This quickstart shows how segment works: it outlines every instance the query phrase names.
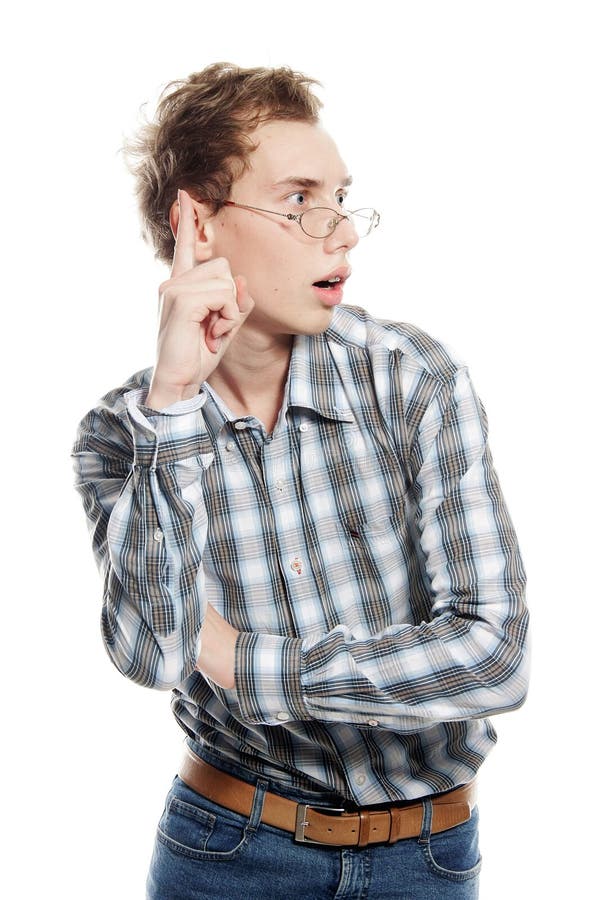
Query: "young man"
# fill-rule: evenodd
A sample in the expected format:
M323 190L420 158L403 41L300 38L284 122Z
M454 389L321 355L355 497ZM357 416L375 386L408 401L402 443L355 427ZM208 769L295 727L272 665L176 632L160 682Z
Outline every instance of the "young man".
M310 79L286 69L240 69L219 63L169 88L134 149L141 211L158 256L173 267L162 288L156 364L110 394L82 422L74 452L77 476L104 581L103 637L119 671L143 685L173 691L173 712L187 735L187 754L160 821L147 887L150 898L245 897L476 898L479 866L474 777L496 737L486 716L519 707L526 693L524 574L514 534L490 459L484 414L465 370L435 341L414 327L375 320L360 308L341 308L351 249L379 223L375 210L348 211L346 197L351 178L331 137L321 128Z

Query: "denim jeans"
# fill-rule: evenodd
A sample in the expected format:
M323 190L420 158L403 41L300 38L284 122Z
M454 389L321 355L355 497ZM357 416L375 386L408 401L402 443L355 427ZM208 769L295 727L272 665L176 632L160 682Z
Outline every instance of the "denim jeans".
M431 801L424 801L422 830L418 838L401 840L392 845L374 845L364 848L334 848L296 843L291 834L261 823L260 816L265 790L275 788L266 780L258 779L250 817L239 815L207 800L188 787L177 776L167 797L165 809L159 824L147 884L147 900L221 900L294 900L299 897L309 900L384 900L476 900L481 862L478 847L477 808L468 822L438 834L430 834ZM286 788L285 796L300 802L330 802L321 795Z

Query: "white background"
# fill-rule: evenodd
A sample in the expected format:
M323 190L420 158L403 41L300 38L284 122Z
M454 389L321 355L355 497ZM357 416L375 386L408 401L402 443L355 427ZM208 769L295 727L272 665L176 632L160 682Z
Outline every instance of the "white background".
M535 649L530 700L521 711L496 720L500 742L483 769L480 782L483 855L482 898L590 897L595 845L589 832L597 796L596 685L598 579L596 349L600 188L598 4L591 2L379 2L139 3L26 3L5 15L2 30L2 263L3 503L2 623L4 825L9 838L2 870L4 898L141 899L153 834L180 753L181 735L169 712L169 696L134 687L111 668L99 636L100 589L82 511L72 488L69 453L77 422L101 394L153 359L157 283L166 275L140 240L130 181L118 151L144 100L153 103L162 84L221 59L245 65L292 65L323 81L324 116L356 180L355 205L375 205L383 215L379 231L355 251L347 298L379 315L415 322L447 342L467 361L489 415L494 455L529 570Z

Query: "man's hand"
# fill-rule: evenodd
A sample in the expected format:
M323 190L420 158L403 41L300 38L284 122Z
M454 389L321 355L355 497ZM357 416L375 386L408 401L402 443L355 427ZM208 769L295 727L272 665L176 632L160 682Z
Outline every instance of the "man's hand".
M210 603L207 606L206 616L201 631L201 652L196 665L197 669L208 678L221 687L229 689L234 687L235 647L238 631L217 613Z
M153 409L162 409L175 402L195 396L203 383L217 366L232 339L254 305L242 276L233 277L227 260L219 257L196 265L196 227L194 207L190 197L183 189L179 194L179 218L171 277L160 286L160 320L157 344L157 359L146 403Z

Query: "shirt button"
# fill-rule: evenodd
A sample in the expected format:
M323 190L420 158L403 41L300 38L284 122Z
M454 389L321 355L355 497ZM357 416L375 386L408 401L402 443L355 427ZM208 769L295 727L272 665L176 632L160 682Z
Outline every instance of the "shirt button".
M364 785L366 781L366 775L362 773L361 773L356 776L356 783L360 786Z
M229 440L225 445L225 449L230 452L234 450L235 446L235 445L234 441Z
M276 718L280 721L285 722L283 721L288 721L290 717L289 716L285 711L281 711L276 714Z
M158 528L156 528L153 535L155 541L160 542L162 542L164 536L162 531Z
M284 488L284 482L282 479L278 479L275 484L276 487L278 491L283 492Z
M290 568L298 574L296 575L302 575L302 560L298 557L296 557L291 561Z
M369 719L367 724L372 727L377 727L379 724L378 720L374 719Z
M239 420L234 423L234 426L237 431L245 430L247 426L247 423L243 421Z
M301 432L305 432L307 431L309 427L307 423L301 423L299 426L299 431Z

